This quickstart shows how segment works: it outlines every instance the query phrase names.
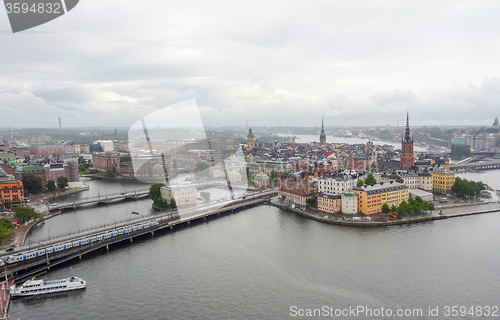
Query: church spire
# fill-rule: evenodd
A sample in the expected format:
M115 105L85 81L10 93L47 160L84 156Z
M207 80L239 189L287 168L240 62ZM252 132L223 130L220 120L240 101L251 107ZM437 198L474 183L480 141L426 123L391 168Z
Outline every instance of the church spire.
M326 143L326 135L324 130L324 126L323 117L322 115L322 125L320 137L320 145L325 145Z
M412 141L410 135L409 118L409 113L407 110L407 115L406 126L404 140L406 142L410 142Z

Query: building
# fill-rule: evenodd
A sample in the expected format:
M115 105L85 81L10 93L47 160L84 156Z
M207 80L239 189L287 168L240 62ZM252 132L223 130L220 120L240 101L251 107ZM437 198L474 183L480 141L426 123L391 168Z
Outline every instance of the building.
M358 211L368 215L370 214L377 213L382 211L382 205L386 203L390 207L393 205L397 207L403 201L407 201L409 197L409 187L403 184L395 182L391 182L387 183L383 183L372 185L365 185L361 187L350 190L358 195Z
M67 155L77 155L81 153L81 149L79 144L75 144L74 142L66 142L68 143L64 144L65 152Z
M197 195L197 191L196 187L177 185L173 185L169 186L164 186L160 188L161 195L166 201L170 203L170 202L173 197L178 207L189 205L196 205L197 201L196 197Z
M251 163L247 166L249 167L250 178L260 173L264 173L269 176L271 176L271 172L275 170L276 174L280 173L289 172L293 171L293 166L285 162L277 161L258 161Z
M94 150L98 152L110 152L115 150L113 141L109 140L97 140L99 141L94 141L93 146Z
M318 206L318 210L323 211L329 213L333 213L338 212L342 210L342 201L341 196L337 194L333 194L323 193L319 192L317 196Z
M344 192L341 196L341 200L342 212L345 214L356 214L358 211L358 197L356 193L349 191L348 192Z
M264 173L260 173L255 176L254 177L254 186L257 187L261 188L265 188L269 187L269 176L268 176Z
M87 144L81 144L80 147L81 153L90 153L90 146Z
M433 190L433 177L432 175L427 168L423 168L425 169L423 171L419 173L418 177L419 181L418 188L428 192L432 192Z
M428 169L432 176L433 189L432 191L436 193L446 194L450 192L451 188L455 182L455 175L456 174L445 168L439 167L432 167Z
M118 173L120 172L120 157L118 154L114 153L107 153L101 152L103 153L93 153L92 156L92 160L94 169L96 169L100 171L108 171Z
M357 175L340 174L338 175L325 175L318 179L317 188L318 186L318 192L322 193L337 194L341 194L350 190L355 187L357 183L358 177Z
M409 116L407 112L407 120L405 134L403 139L402 140L402 150L401 159L400 161L402 169L409 169L413 167L414 163L415 156L414 155L413 144L413 140L410 136L409 120Z
M322 125L320 137L320 146L325 146L326 144L326 135L324 130L324 126L323 119L322 117Z
M242 177L240 173L237 171L233 170L228 172L228 178L230 183L233 184L238 184L242 182Z
M424 191L419 189L412 189L414 190L409 190L410 197L414 199L415 199L418 197L422 198L422 200L430 202L434 201L433 200L433 194L429 192Z
M38 156L42 156L46 157L50 156L61 155L65 153L65 146L62 144L56 144L36 143L38 144L31 145L30 148L31 155Z
M252 130L250 127L249 132L247 138L247 146L246 150L249 151L250 151L255 148L255 138L253 134Z
M13 203L19 203L24 202L24 193L23 186L22 182L16 179L12 175L8 175L3 169L0 169L0 205L8 204Z
M45 177L46 181L52 180L56 182L59 177L66 177L68 180L68 182L78 182L79 178L78 163L76 159L65 159L64 162L53 163L44 165Z
M310 180L306 171L299 171L301 172L287 173L282 173L278 174L278 195L284 197L288 198L299 204L304 205L306 204L306 200L315 197L317 188L314 183Z

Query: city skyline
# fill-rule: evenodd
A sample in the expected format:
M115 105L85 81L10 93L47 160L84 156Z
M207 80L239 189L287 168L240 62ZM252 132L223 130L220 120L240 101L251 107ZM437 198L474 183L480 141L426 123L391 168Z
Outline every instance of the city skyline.
M226 3L223 10L204 2L174 3L156 2L145 4L111 0L106 8L122 7L110 18L99 13L102 4L82 3L74 13L37 28L15 34L1 33L4 49L0 54L3 61L0 85L0 105L4 114L2 126L25 127L57 127L56 117L63 118L63 127L90 126L129 126L142 117L164 107L192 98L197 100L204 123L208 126L239 125L249 119L252 123L267 126L291 123L307 126L318 124L317 115L324 115L325 123L350 125L380 126L404 121L404 113L410 108L414 125L490 125L500 102L499 54L500 50L494 30L498 30L499 4L491 1L447 1L435 3L385 1L365 2L278 2ZM1 19L0 30L9 30L8 19ZM162 12L169 12L169 18L165 20ZM150 30L163 30L159 34Z

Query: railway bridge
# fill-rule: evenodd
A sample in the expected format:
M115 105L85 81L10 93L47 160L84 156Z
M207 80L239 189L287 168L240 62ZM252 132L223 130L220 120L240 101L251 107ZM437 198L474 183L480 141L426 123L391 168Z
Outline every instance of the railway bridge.
M10 264L6 264L0 268L0 279L4 278L10 280L21 280L35 275L57 265L73 259L81 259L83 255L104 248L109 249L109 246L119 242L128 241L132 243L134 238L149 235L153 237L156 231L174 229L175 226L185 225L189 225L194 221L201 220L205 220L209 217L232 213L238 210L255 206L267 201L278 194L276 190L269 190L247 196L246 199L229 200L221 204L213 204L200 207L195 207L184 210L180 213L170 211L163 214L138 218L116 224L109 225L90 231L80 232L49 240L43 240L34 245L24 245L11 254L14 254L31 250L42 249L59 244L71 242L81 239L84 239L122 228L132 226L156 219L159 219L159 223L148 228L140 229L124 234L117 235L100 241L89 243L69 249L53 253L47 253L39 257ZM8 255L1 258L5 263Z

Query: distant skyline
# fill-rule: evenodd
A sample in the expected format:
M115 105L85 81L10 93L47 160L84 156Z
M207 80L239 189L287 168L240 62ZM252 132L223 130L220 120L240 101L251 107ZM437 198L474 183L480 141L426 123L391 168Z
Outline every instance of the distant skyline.
M0 10L0 60L0 127L58 128L58 117L62 117L62 128L100 126L129 127L139 119L161 108L192 98L196 99L204 126L244 126L247 120L253 126L320 126L322 114L326 126L363 126L404 125L408 107L411 126L491 125L500 112L500 42L498 38L500 5L498 1L447 0L436 2L381 0L365 1L222 1L218 2L153 0L146 2L109 0L105 2L82 1L71 13L42 26L16 34L9 33L10 27L5 11Z

